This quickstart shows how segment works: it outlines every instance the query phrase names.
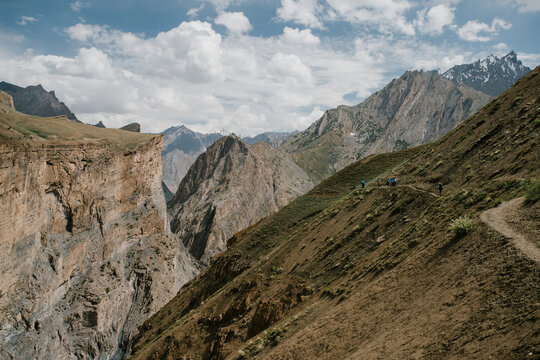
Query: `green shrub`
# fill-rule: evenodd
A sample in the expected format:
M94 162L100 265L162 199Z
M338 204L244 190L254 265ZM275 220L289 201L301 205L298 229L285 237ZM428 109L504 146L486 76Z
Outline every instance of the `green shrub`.
M540 118L536 118L534 122L535 123L535 127L539 127L540 125Z
M490 115L492 115L499 109L502 104L500 100L499 99L495 101L494 100L493 105L490 111Z
M468 173L466 176L466 181L470 181L473 177L473 174L472 173Z
M461 237L465 235L471 231L474 227L474 220L469 217L465 215L466 216L463 216L453 220L450 225L450 229L454 234L457 237Z
M536 181L532 181L528 188L526 193L525 196L525 203L530 204L537 202L540 198L540 180L534 180Z

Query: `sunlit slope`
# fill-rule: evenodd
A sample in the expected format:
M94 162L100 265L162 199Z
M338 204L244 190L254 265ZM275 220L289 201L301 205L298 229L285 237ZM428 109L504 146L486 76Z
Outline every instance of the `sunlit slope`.
M371 156L344 169L274 215L235 235L229 242L229 250L216 257L210 267L186 287L168 304L141 327L132 355L133 359L236 359L259 358L277 359L452 358L495 358L518 359L539 355L540 311L540 267L509 240L480 220L480 214L507 200L535 192L540 174L540 76L537 68L442 139L407 151ZM540 218L540 202L532 201L511 215L524 237L534 238ZM456 236L449 227L453 220L465 216L472 221L472 229L462 236ZM397 187L376 186L375 179L398 178ZM445 186L442 197L438 196L437 185L441 181ZM367 188L361 189L361 180L367 181Z

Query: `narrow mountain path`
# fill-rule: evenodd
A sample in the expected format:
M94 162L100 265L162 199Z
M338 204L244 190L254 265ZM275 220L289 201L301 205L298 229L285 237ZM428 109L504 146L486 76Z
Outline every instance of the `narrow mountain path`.
M521 197L505 202L494 208L485 211L480 215L480 219L486 224L498 232L511 240L515 247L519 249L525 256L539 264L540 264L540 249L523 235L511 228L506 220L517 215L517 210L522 204L524 199Z
M399 184L395 186L382 185L379 187L374 187L375 189L392 188L406 187L416 191L423 192L431 195L438 198L439 197L441 197L439 195L433 192L431 192L427 190L412 186L413 185L407 184Z

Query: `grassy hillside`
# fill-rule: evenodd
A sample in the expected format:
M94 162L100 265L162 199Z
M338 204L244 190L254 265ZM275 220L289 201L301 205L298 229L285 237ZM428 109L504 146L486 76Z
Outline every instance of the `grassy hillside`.
M229 250L217 256L209 268L187 286L168 304L142 326L134 347L133 359L260 359L475 358L523 359L540 356L540 265L515 247L512 241L481 221L480 214L510 199L525 195L530 200L511 215L515 227L531 240L537 239L540 220L539 182L540 172L540 68L538 68L439 141L404 151L369 157L344 169L274 215L239 233L229 240ZM376 186L374 180L398 177L398 187ZM441 198L436 191L439 181L446 185ZM459 217L470 226L454 225ZM360 185L363 179L369 183L364 190Z
M101 139L109 142L120 150L132 148L139 144L146 142L155 135L135 133L123 130L115 129L104 129L89 125L78 123L70 120L63 116L49 118L33 116L20 113L8 108L7 106L0 105L0 141L29 141L33 143L45 141L51 142L91 140Z

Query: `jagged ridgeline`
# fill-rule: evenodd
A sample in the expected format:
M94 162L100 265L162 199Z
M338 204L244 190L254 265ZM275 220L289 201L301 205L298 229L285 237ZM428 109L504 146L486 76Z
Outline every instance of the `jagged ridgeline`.
M328 111L317 121L304 131L287 139L282 147L294 156L296 161L317 183L355 161L372 154L404 149L436 140L447 133L489 101L490 96L461 84L457 84L439 75L437 71L408 71L398 79L394 79L386 86L356 106L342 106Z
M138 326L173 297L181 286L200 271L184 247L170 232L161 184L161 160L162 137L80 124L63 117L45 118L27 115L14 111L6 94L0 92L0 339L0 359L121 359L127 350Z
M29 86L25 88L2 81L0 84L0 90L4 91L12 96L16 110L22 113L44 117L59 116L64 115L69 119L79 122L74 113L62 102L58 100L54 91L46 91L41 85Z
M525 238L537 241L540 205L537 200L540 156L540 67L536 69L441 139L421 146L386 154L370 156L345 168L275 214L238 233L228 241L228 250L215 257L210 266L140 328L131 359L260 359L423 358L489 358L520 359L539 355L540 267L508 239L481 221L481 214L507 200L527 194L528 202L511 215L515 225ZM376 186L376 178L398 177L398 186ZM444 183L443 197L438 196L437 183ZM465 225L459 230L453 221L459 217ZM365 190L360 185L362 180L368 181Z

